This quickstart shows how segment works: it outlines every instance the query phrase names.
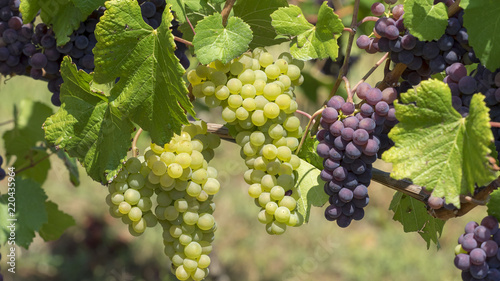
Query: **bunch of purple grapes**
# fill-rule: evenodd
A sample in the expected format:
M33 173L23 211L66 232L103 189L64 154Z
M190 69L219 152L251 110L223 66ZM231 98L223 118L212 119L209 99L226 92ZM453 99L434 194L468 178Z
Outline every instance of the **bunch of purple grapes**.
M0 167L0 181L4 179L6 176L6 171L2 168ZM4 157L0 156L0 166L3 164L3 158Z
M465 233L460 236L458 240L458 244L455 250L455 258L454 263L456 267L462 271L462 280L468 281L471 280L500 280L500 252L498 251L500 242L500 236L498 220L492 216L487 216L482 220L480 225L473 221L469 222L465 227Z
M373 30L376 38L371 38L365 35L361 35L356 42L358 47L364 49L369 53L384 52L389 52L391 60L396 63L404 63L407 67L402 76L404 80L401 85L403 93L412 86L417 85L423 80L428 79L433 74L444 71L446 67L456 62L461 62L465 64L478 63L478 61L473 50L468 44L468 35L466 30L463 26L463 10L448 19L448 25L444 34L436 41L425 42L418 39L408 32L405 27L403 22L404 6L400 4L393 7L392 12L392 17L382 17L378 19ZM383 15L385 8L382 3L377 2L372 5L372 13L377 16ZM448 6L455 2L452 0L446 1L435 1L435 4L439 2L443 2Z
M371 172L372 164L376 160L380 145L379 139L374 135L377 128L376 117L374 117L374 105L381 101L382 97L381 93L369 94L370 104L366 103L361 106L360 112L353 116L355 105L351 102L346 102L341 96L335 96L330 99L322 114L321 123L322 129L317 134L317 138L320 142L317 147L317 152L320 157L324 158L322 170L320 176L326 183L324 187L325 192L330 196L329 201L330 205L325 209L325 216L327 220L334 221L342 228L349 226L352 220L361 220L364 216L364 208L369 202L368 189L372 176ZM387 104L387 113L390 108Z
M21 13L19 11L19 1L11 0L0 0L0 74L5 76L15 74L20 75L24 75L28 66L28 57L23 51L26 45L30 44L31 37L33 33L33 27L32 23L23 24Z

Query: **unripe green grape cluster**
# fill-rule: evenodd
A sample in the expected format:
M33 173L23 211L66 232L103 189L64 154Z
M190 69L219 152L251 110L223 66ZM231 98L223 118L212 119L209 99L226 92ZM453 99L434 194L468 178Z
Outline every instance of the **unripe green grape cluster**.
M154 193L155 186L150 184L147 180L147 167L143 157L133 157L128 159L123 168L118 174L108 187L109 194L106 196L106 201L109 206L109 211L112 216L116 218L121 218L123 222L129 226L129 231L132 235L137 236L143 233L147 227L154 227L157 223L157 217L151 212L153 205L151 198Z
M244 175L245 180L249 185L248 192L260 209L258 220L265 225L268 234L283 234L288 226L300 226L304 220L297 210L298 193L295 189L296 177L294 171L300 167L300 159L293 153L297 148L303 133L299 120L294 114L298 108L293 91L295 86L302 84L303 80L301 73L303 63L292 59L290 53L284 53L275 61L272 55L262 49L256 49L253 53L244 55L226 64L215 61L207 66L201 65L187 73L188 80L192 85L192 92L195 97L204 99L208 107L222 106L222 117L229 127L233 126L237 134L233 136L241 147L241 155L249 169Z
M172 262L172 271L179 280L203 280L208 274L208 267L210 263L210 255L216 225L213 213L216 207L212 197L220 190L220 184L217 178L217 169L208 166L208 162L213 156L213 150L220 145L220 138L216 135L207 133L206 123L198 121L193 124L184 127L180 135L175 135L170 142L163 147L153 144L145 153L146 164L149 171L147 176L148 182L156 186L156 204L155 213L163 229L165 252Z

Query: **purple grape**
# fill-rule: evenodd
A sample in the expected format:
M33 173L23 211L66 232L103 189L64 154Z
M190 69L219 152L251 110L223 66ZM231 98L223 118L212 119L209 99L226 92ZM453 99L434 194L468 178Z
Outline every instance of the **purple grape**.
M341 134L341 132L344 127L344 125L342 121L339 120L330 125L329 130L332 135L336 137L340 136Z
M369 46L371 42L371 40L368 36L364 35L360 35L356 41L356 45L361 49L365 49L366 50Z
M486 216L481 222L481 224L489 229L492 235L496 234L499 228L499 223L497 219L493 216Z
M482 263L484 264L478 265L471 264L470 269L469 271L474 278L478 279L482 279L486 277L488 273L489 267L487 263Z
M476 265L480 265L484 263L486 259L486 254L484 250L480 248L474 248L476 249L471 250L469 255L471 264Z
M498 245L495 241L491 240L487 240L481 244L481 249L484 250L485 253L487 257L495 257L498 251Z
M322 117L327 123L331 123L335 122L338 118L338 114L337 110L331 107L328 107L324 109L322 113Z
M461 253L455 256L454 264L458 269L466 271L469 270L470 266L471 266L470 259L469 255Z
M351 102L347 102L343 104L341 108L343 114L346 115L351 115L355 110L355 105Z
M484 242L490 239L491 235L491 231L489 229L484 226L480 225L474 229L474 237L479 243Z
M463 76L458 83L459 88L461 92L467 95L470 95L476 92L477 87L477 83L475 79L473 77L467 76Z
M329 156L329 152L332 147L329 145L325 143L319 143L316 149L318 155L323 158L328 158Z
M401 37L401 45L403 49L411 51L413 49L414 49L417 43L417 39L412 35L411 34L407 34Z
M342 106L345 102L344 98L342 96L334 95L327 103L327 107L332 107L337 110L340 110Z
M352 139L355 144L360 145L365 145L368 141L369 137L369 133L364 129L357 129L357 130L353 132Z
M342 213L342 211L341 207L336 206L332 205L330 205L326 208L325 212L325 216L327 220L332 221L338 218L339 218Z
M371 11L373 15L377 16L381 16L383 15L385 11L385 7L382 3L378 2L375 2L371 7Z
M334 179L338 181L344 181L347 176L348 170L343 167L339 167L335 169L332 174Z
M373 88L369 90L366 95L366 99L367 103L371 105L375 105L380 101L382 100L382 92L377 88Z

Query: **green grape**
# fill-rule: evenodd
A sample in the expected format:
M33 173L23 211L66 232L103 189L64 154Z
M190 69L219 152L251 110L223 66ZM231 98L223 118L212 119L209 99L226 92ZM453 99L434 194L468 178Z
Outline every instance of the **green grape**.
M240 95L236 95L232 94L234 95L230 95L228 99L228 105L234 109L239 107L240 106L241 106L243 99Z
M263 145L265 141L265 137L264 133L263 133L259 131L254 131L256 132L252 132L250 136L250 143L253 145L258 147L259 146Z
M209 78L214 84L218 86L221 85L225 85L227 82L227 76L224 72L220 71L213 71L209 76Z
M281 73L286 74L288 74L287 73L289 66L288 62L285 60L283 59L279 59L275 61L274 64L279 67Z
M244 65L240 62L233 62L230 67L230 73L235 76L237 76L242 73L244 69Z
M160 157L160 160L166 164L167 165L169 165L175 162L175 154L171 152L163 152Z
M285 195L285 192L284 188L278 185L275 185L270 191L271 199L277 201L279 201L283 199Z
M267 165L267 173L274 176L278 174L281 164L278 159L273 161L269 161L269 163Z
M169 206L165 208L163 212L163 215L167 220L172 221L176 219L179 215L179 211L174 207L176 206ZM158 212L155 213L158 215ZM160 209L159 211L161 211Z
M130 225L134 222L129 218L128 214L126 216L122 216L121 219L121 221L125 224Z
M265 171L267 170L267 166L269 162L268 160L260 156L256 158L254 162L254 169L258 170Z
M247 110L249 112L254 111L256 108L256 103L254 99L252 98L247 98L243 100L242 104L243 108Z
M191 278L195 281L200 281L204 279L208 274L208 269L203 270L203 269L198 268L191 274Z
M279 107L281 110L285 110L285 109L289 108L290 104L292 100L289 96L285 94L281 94L276 98L275 102Z
M205 96L211 96L215 94L215 87L216 87L214 83L210 81L207 81L202 84L202 91Z
M187 258L183 260L183 265L186 271L191 272L192 272L197 269L198 266L198 262L197 261L192 259Z
M202 82L202 78L201 78L197 75L196 70L190 70L187 74L187 78L189 82L193 85L196 85L201 83Z
M282 89L279 84L275 83L268 83L264 88L263 92L263 96L268 100L270 101L274 101L277 97L283 93Z
M278 81L282 83L284 86L284 90L288 90L292 85L292 81L290 79L287 75L281 75L278 77Z
M187 189L186 187L186 192L189 196L196 197L201 193L202 189L202 187L198 184L193 182L189 182Z
M184 269L183 265L180 265L180 266L176 268L175 273L176 277L180 280L183 281L188 280L190 276L189 272Z
M220 137L214 134L208 134L207 136L207 140L208 146L209 148L214 149L220 146L221 141Z
M143 218L145 222L147 227L155 227L158 222L158 220L156 216L151 212L147 212L147 213L143 215Z
M256 155L259 149L260 148L253 145L249 142L243 146L243 151L246 156L251 156Z
M278 207L278 206L276 202L271 201L266 204L265 209L268 214L273 215L277 209Z
M259 196L258 201L259 205L263 208L265 208L266 204L271 201L270 193L268 192L262 192Z
M254 126L251 120L251 116L249 116L244 120L238 120L238 124L237 125L241 127L242 130L251 130L255 127Z
M278 57L278 59L282 59L286 61L286 62L290 64L293 60L293 56L288 52L285 52L281 53Z
M245 108L241 107L239 107L236 111L236 116L238 120L243 120L241 121L248 119L249 115L249 113Z
M153 189L147 188L142 188L144 189L140 189L139 191L142 197L150 197L155 193ZM156 188L155 189L156 191Z
M262 190L266 192L270 192L273 187L277 184L277 180L275 176L268 174L266 174L266 175L262 177L261 184Z
M245 69L251 68L253 64L253 59L249 56L246 54L244 54L237 60L243 64Z
M182 234L182 229L180 225L172 225L169 230L170 235L174 238L179 238Z
M151 170L147 165L147 163L143 162L140 172L143 177L147 177L148 175L151 171Z
M132 226L133 230L138 233L142 233L146 230L147 226L146 222L142 217L137 221L133 221ZM129 213L129 217L130 215L132 213Z
M203 157L202 153L196 150L193 150L190 156L191 161L189 167L192 169L196 169L202 166L203 164ZM200 142L198 141L200 140L196 140L196 143Z
M152 169L155 163L159 161L160 161L160 157L158 155L154 154L150 156L147 160L147 164L150 169Z
M125 191L124 196L124 200L130 204L132 205L136 205L139 201L141 196L139 191L138 191L134 189L129 189Z
M248 191L249 195L253 198L259 198L260 194L262 193L262 189L260 184L251 184L249 187Z
M126 168L128 172L132 174L139 173L142 167L142 163L141 162L138 158L134 157L128 159L125 165Z
M183 169L184 169L188 168L191 164L192 159L191 158L190 154L184 152L175 156L175 163L179 164Z
M256 170L252 170L250 177L251 183L260 183L262 179L266 173L264 171Z
M291 163L293 169L296 170L299 168L301 162L299 161L301 161L299 157L295 155L292 155L290 162L290 165Z
M252 114L251 118L254 125L258 126L262 126L263 125L267 122L267 118L264 114L264 111L262 110L255 110Z
M167 170L167 165L162 161L155 161L151 168L153 173L157 176L160 176L164 174ZM159 157L156 158L160 159Z
M265 144L262 151L264 157L270 160L272 160L275 158L276 158L278 152L277 147L271 144Z
M180 235L178 239L180 244L184 246L188 245L189 243L193 241L192 237L189 235L183 233L183 234Z
M292 175L293 171L293 168L291 164L289 163L283 163L280 165L280 169L278 173L280 175Z
M263 223L261 224L266 224L270 223L274 220L274 216L273 215L266 212L266 209L264 209L259 212L258 217L259 222Z
M264 53L262 53L259 58L259 62L261 66L261 67L265 68L273 63L274 60L272 55L266 52Z
M220 184L218 180L213 178L208 178L206 182L205 182L203 186L203 190L209 195L214 195L218 192L220 188Z
M279 66L275 65L276 64L272 64L265 67L265 72L268 78L269 79L273 80L279 77L281 71L280 70Z
M199 259L198 262L198 267L203 269L204 268L208 268L211 262L211 260L209 256L205 254L202 254Z
M184 253L186 256L187 257L193 259L197 259L201 256L202 252L202 246L197 242L191 242L191 243L187 245L184 249Z
M202 190L200 194L196 197L198 201L203 202L207 200L208 200L209 195L204 191Z
M160 182L160 176L155 175L152 171L151 171L148 176L148 181L152 184L159 184Z
M186 211L183 215L183 219L184 223L185 223L189 225L194 225L198 222L199 216L200 215L196 212Z
M279 116L280 110L279 106L276 103L272 102L268 102L264 107L264 114L267 118L272 119L273 119Z
M206 66L202 65L198 65L196 68L196 75L201 78L206 78L208 77L210 73L210 69Z
M203 89L203 85L201 84L197 84L192 87L192 92L193 96L195 96L197 98L201 98L205 97L205 96L202 90Z
M301 75L301 71L299 67L295 65L291 64L289 65L288 66L288 70L286 73L292 81L299 79Z
M243 85L248 84L253 84L255 81L255 74L253 70L251 69L247 69L244 71L238 77L238 78L241 82Z
M156 216L159 220L164 220L166 219L165 214L166 207L162 206L156 206L154 212Z
M242 86L242 89L240 94L243 99L252 98L254 98L255 97L257 92L255 86L251 84L246 84Z
M207 181L208 175L206 169L201 168L203 169L199 169L193 172L192 177L192 181L198 184L202 185Z
M284 196L279 202L279 206L287 208L289 211L293 211L296 207L297 203L295 199L293 197L289 196Z
M118 206L119 210L120 213L124 214L128 214L132 207L128 202L123 201L121 202L120 202Z
M170 177L168 173L166 173L160 177L160 184L162 189L166 191L167 191L171 190L174 186L175 180L174 178Z
M213 63L216 69L225 73L229 72L230 68L230 63L227 63L225 64L220 61L217 60L213 62Z
M236 120L236 114L235 110L230 107L225 107L222 112L222 117L225 122L230 123Z
M145 181L144 177L141 174L137 173L135 174L130 174L127 181L130 188L135 189L140 189L145 185Z
M221 100L220 100L214 95L210 96L207 96L205 99L205 104L210 108L214 108L220 105L221 104Z
M214 179L218 177L218 173L217 169L216 169L213 167L210 166L206 168L207 172L208 178L214 178Z
M284 135L285 132L283 128L280 124L274 124L270 126L268 132L269 136L274 139L281 139Z
M139 221L142 217L142 211L137 207L132 207L128 213L128 216L130 220L134 222Z
M174 249L175 253L171 258L172 264L177 267L182 265L183 263L183 261L186 257L183 252L183 250L182 249L182 253L180 253Z
M259 80L264 81L262 82L266 82L268 78L267 77L266 73L263 71L259 69L260 70L255 70L254 73L255 73L255 77L256 81ZM254 84L255 86L255 81Z
M204 213L200 215L196 223L197 226L202 230L207 231L213 228L215 223L215 219L214 218L211 214L207 213Z
M191 154L192 150L192 144L190 140L185 140L178 143L177 148L176 150L177 154L184 153L182 152L186 153Z
M219 85L215 90L215 94L216 98L222 101L222 100L226 100L229 97L230 93L228 87L224 85Z
M291 160L291 158L292 152L290 148L286 146L281 146L277 148L277 155L278 159L279 159L286 162Z
M286 139L287 143L286 146L287 146L292 150L290 151L294 151L298 148L299 142L299 140L297 138L291 137L287 137Z
M157 201L158 205L163 206L168 206L172 203L172 199L169 194L168 192L163 191L159 193L158 193L157 197Z
M289 221L290 215L290 210L286 207L279 207L275 210L274 214L275 220L282 223L286 223Z
M227 83L227 86L231 94L236 94L240 93L240 92L242 88L242 83L239 79L235 78L231 78Z
M192 234L196 230L195 226L184 224L181 225L181 226L183 233L188 234Z
M112 203L112 204L117 205L118 205L125 200L123 194L118 192L116 192L112 194L110 199Z
M280 222L274 221L271 223L271 227L272 233L279 235L284 233L286 230L286 224Z
M263 94L265 86L267 85L266 80L267 82L267 75L264 81L264 79L256 79L256 80L253 84L254 87L256 91L256 94L260 95ZM265 73L264 74L265 76Z
M283 126L287 131L292 132L298 130L298 129L300 126L300 121L297 117L293 116L291 116L287 118L283 124Z
M302 224L302 221L298 213L296 212L292 212L290 215L289 221L286 224L289 226L298 226Z
M174 205L175 209L179 212L183 212L187 211L188 207L188 203L185 198L182 198L175 200Z
M183 170L182 166L176 163L173 163L169 165L167 170L168 174L170 177L175 179L178 178L182 175L183 171Z

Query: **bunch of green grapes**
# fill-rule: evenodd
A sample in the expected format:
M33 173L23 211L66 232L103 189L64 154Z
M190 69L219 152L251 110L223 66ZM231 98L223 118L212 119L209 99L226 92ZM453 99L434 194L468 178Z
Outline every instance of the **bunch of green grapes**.
M215 208L213 197L220 189L220 184L217 178L217 169L208 166L208 162L213 156L213 150L220 145L220 138L216 135L207 133L206 123L200 122L194 124L184 127L182 133L173 137L171 141L163 147L153 144L144 154L148 171L147 180L150 184L155 186L156 202L155 214L163 228L163 236L165 248L165 254L172 260L172 271L179 280L203 280L208 274L208 267L210 263L210 257L216 224L213 215Z
M117 176L108 187L109 193L106 198L106 201L109 206L109 211L112 216L116 218L121 218L123 222L129 226L129 230L132 235L137 236L143 233L147 227L154 227L157 223L157 218L151 211L153 206L151 198L154 193L155 186L148 183L146 179L148 173L146 164L143 157L131 157L125 164L124 168L119 172Z
M303 133L299 120L294 114L297 109L293 87L304 82L301 73L302 62L293 60L289 53L282 53L275 62L271 54L261 49L258 49L251 54L245 54L225 65L217 61L205 66L201 65L187 73L187 77L192 86L193 95L199 98L205 98L206 104L210 107L222 106L222 118L239 133L233 136L241 147L241 155L249 169L244 175L245 180L249 185L248 193L255 201L256 205L261 208L257 219L266 226L268 234L283 234L288 226L298 226L302 224L303 219L297 211L297 199L298 193L294 188L297 179L294 172L300 165L300 159L293 153L297 148Z

